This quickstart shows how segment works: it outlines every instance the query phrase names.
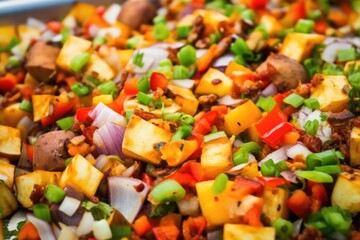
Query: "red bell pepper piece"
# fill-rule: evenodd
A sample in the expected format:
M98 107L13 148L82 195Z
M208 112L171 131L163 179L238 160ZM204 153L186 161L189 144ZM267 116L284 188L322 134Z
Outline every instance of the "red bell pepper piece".
M10 91L16 87L17 81L16 77L12 74L11 73L7 73L5 76L1 77L0 78L0 93L6 94L5 93Z
M320 211L322 207L329 205L329 197L327 192L323 184L321 183L316 183L311 181L307 181L307 188L310 195L312 201L311 210L312 213Z
M142 173L142 181L146 183L152 187L154 184L154 180L150 175L146 173Z
M178 228L174 225L164 225L166 226L162 226L154 227L153 230L154 236L156 240L169 240L178 239L180 232Z
M124 103L127 97L125 93L125 90L122 90L120 93L109 106L111 109L120 114L122 114L122 113L124 109Z
M97 7L96 10L96 14L100 16L104 16L103 15L106 11L107 10L105 6L103 5L101 5Z
M186 139L189 140L193 140L197 141L198 144L198 148L190 155L188 159L196 159L200 157L202 152L202 150L201 146L203 142L204 137L202 135L199 135L195 136L191 136Z
M166 177L168 180L168 178L176 180L183 186L194 187L196 183L201 181L208 180L205 178L205 174L201 166L201 164L195 161L188 161L182 165L180 169Z
M158 88L162 88L160 89L165 90L167 87L169 83L169 80L162 74L158 72L153 72L150 77L150 86L151 90L156 91L157 89Z
M136 95L139 91L136 85L137 81L137 79L135 78L133 79L131 79L125 82L124 87L124 91L127 96L131 96Z
M183 230L184 239L186 240L191 239L195 240L196 239L201 239L202 234L205 229L206 229L207 225L207 221L205 217L201 216L197 217L190 217L186 220L184 221L182 226Z
M33 160L33 146L27 143L26 144L26 154L28 158L29 162L31 162L32 164Z
M85 107L83 108L79 108L76 110L75 119L83 123L90 123L94 120L89 116L89 112L95 108L93 107Z
M60 33L61 30L63 26L61 22L57 21L51 21L47 23L47 28L53 32L56 33Z
M261 209L262 201L261 201L254 203L252 207L249 210L243 217L243 220L245 224L256 227L262 227L263 225L263 223L261 221Z
M55 123L56 121L62 117L67 113L71 111L75 106L75 102L71 101L67 102L58 102L54 101L54 110L52 114L51 115L41 119L41 125L45 127Z
M276 106L280 108L280 107L284 105L284 101L283 103L284 98L285 98L291 94L291 91L286 91L288 92L280 93L279 93L274 96L273 97L274 101L275 99L276 105Z
M219 113L224 115L228 113L228 109L227 106L223 105L215 105L211 107L211 111L212 111L214 110L219 112Z
M301 218L306 218L311 212L311 208L312 202L310 197L302 190L296 190L293 194L289 199L287 203L288 208L297 216Z
M197 120L195 121L192 132L193 135L205 135L211 131L213 125L215 125L221 114L221 112L214 110L207 112L201 117Z
M260 9L265 8L268 2L267 0L252 0L250 3L250 8L255 9Z
M255 125L256 128L261 137L266 134L272 130L280 124L287 121L287 117L286 116L278 107L274 107L267 115L258 121Z
M263 193L264 189L264 185L258 181L251 179L239 176L237 176L234 181L234 183L231 190L231 195L238 198L241 198L247 195L260 195Z
M265 188L272 188L287 184L288 184L288 181L286 179L278 177L257 177L257 180L263 184Z
M277 126L271 131L262 136L264 142L268 144L270 146L274 148L278 148L277 147L282 140L285 134L289 132L293 129L294 129L294 125L288 122L285 122L281 123Z
M91 125L87 127L86 126L83 130L82 128L82 133L87 140L88 140L90 144L93 144L93 135L95 131L97 128L95 126Z
M314 31L319 34L325 34L326 30L328 27L328 25L326 21L324 20L319 20L315 21Z

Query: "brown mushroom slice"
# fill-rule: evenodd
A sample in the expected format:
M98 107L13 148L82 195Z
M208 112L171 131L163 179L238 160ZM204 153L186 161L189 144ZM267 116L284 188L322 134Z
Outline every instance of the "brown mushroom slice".
M75 132L67 131L53 131L40 135L34 145L33 156L33 164L34 170L59 171L65 170L65 160L70 157L67 151L66 144L67 141L76 136Z
M300 83L308 82L308 77L307 73L305 69L301 64L294 60L285 56L281 55L270 55L256 70L257 73L265 72L269 72L269 78L274 84L277 88L279 92L284 92L296 88Z

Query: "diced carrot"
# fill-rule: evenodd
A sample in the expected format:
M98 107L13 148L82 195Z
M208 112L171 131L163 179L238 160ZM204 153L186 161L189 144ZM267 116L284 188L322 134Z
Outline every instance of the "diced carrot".
M209 68L210 63L214 60L215 54L217 50L217 45L215 44L213 45L212 45L204 55L198 59L196 65L197 63L197 68L199 72L203 72Z
M299 139L300 135L297 131L291 131L287 133L284 136L283 140L283 144L296 144L298 139Z
M152 228L151 224L149 220L146 215L142 215L142 216L135 220L134 224L132 224L132 227L137 235L141 237L142 236L151 230Z
M18 239L21 240L35 240L40 239L40 236L37 230L34 225L30 222L26 222L25 224L20 230L18 234Z

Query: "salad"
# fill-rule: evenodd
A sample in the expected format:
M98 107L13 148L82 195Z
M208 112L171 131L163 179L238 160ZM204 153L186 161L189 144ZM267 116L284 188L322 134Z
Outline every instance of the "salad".
M0 224L0 239L155 239L159 240L172 239L360 239L360 37L360 1L286 0L250 0L226 1L184 0L164 1L128 0L123 5L97 6L80 2L74 5L65 17L46 22L30 17L26 23L16 26L0 26Z

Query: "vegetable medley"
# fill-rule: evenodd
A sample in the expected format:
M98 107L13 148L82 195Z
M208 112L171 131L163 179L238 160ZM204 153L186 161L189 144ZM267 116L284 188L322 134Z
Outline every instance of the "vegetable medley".
M3 225L0 232L7 239L199 239L360 239L360 37L360 1L286 0L240 0L233 4L228 1L181 0L167 1L127 0L123 5L95 6L85 3L76 3L63 19L45 22L30 17L26 24L0 27L0 221Z

